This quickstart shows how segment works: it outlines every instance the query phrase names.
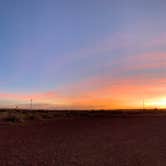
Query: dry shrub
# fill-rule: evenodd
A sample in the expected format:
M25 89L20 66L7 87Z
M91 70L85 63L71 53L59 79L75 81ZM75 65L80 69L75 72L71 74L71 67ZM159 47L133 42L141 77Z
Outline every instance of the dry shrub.
M23 115L22 115L18 113L13 113L9 112L5 115L7 116L4 116L4 120L10 122L24 122L24 118Z

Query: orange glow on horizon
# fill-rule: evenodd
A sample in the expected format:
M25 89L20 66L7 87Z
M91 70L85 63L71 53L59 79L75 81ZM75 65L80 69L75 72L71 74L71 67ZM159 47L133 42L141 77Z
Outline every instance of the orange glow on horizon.
M0 94L0 99L5 99L9 101L14 101L11 103L15 104L27 104L32 97L34 102L43 108L42 104L46 104L54 107L58 106L71 109L74 108L105 109L111 109L142 108L143 106L143 98L145 101L145 108L166 108L166 99L164 90L166 89L165 84L166 80L164 79L149 80L144 79L144 82L139 78L130 79L126 80L116 80L118 81L113 83L106 78L101 81L101 79L97 80L98 79L92 79L84 81L79 84L74 85L71 87L67 87L62 91L52 91L40 93L30 93L26 94L22 93L12 94Z
M166 97L162 97L160 98L161 97L158 98L147 100L146 105L147 107L160 108L166 108Z

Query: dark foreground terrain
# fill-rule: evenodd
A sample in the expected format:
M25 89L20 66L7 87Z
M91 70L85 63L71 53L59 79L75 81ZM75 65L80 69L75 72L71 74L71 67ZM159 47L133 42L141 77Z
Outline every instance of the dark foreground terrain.
M166 166L166 116L158 116L144 115L140 116L134 115L136 116L94 117L77 117L73 118L69 117L44 120L34 120L18 123L20 122L13 123L1 121L0 124L0 166Z

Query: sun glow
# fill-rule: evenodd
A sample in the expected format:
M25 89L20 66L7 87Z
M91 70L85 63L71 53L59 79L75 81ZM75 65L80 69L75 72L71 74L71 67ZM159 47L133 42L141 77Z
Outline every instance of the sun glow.
M146 106L149 107L162 108L166 108L166 97L161 98L153 99L147 101Z

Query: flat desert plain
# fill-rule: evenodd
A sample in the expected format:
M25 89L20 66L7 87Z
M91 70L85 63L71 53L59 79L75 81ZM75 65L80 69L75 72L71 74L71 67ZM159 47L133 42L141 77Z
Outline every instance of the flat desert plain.
M0 166L166 166L166 116L146 116L107 117L88 117L66 118L47 120L35 120L23 123L7 123L1 122L0 127Z

